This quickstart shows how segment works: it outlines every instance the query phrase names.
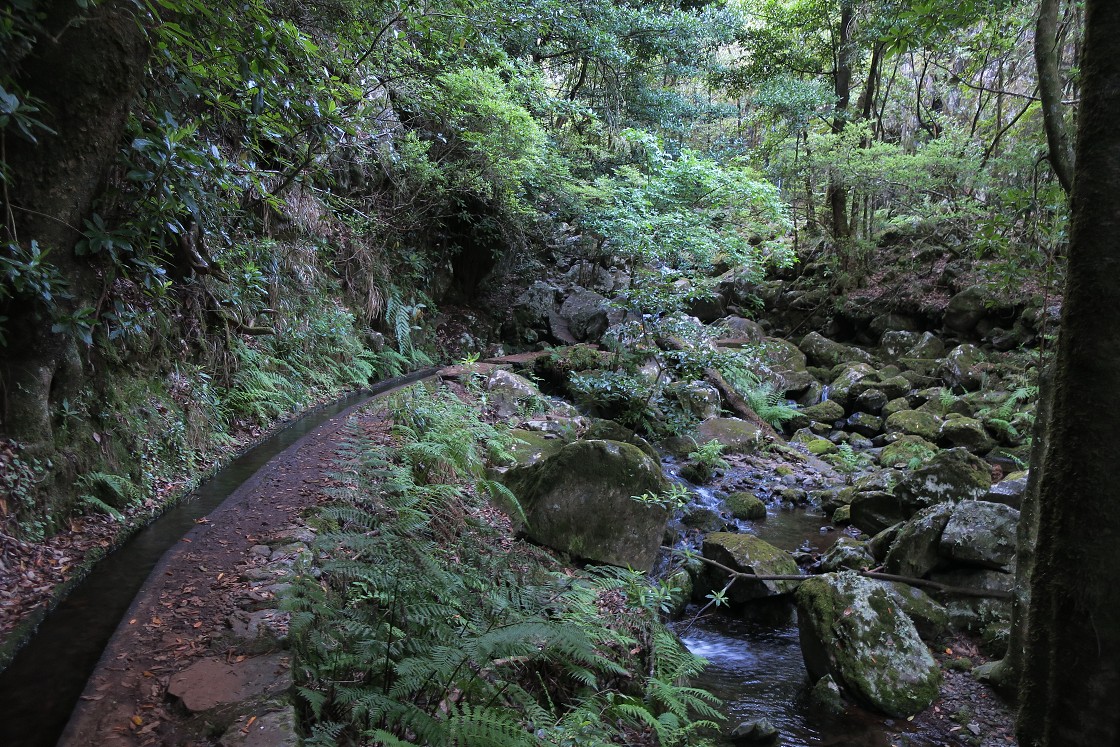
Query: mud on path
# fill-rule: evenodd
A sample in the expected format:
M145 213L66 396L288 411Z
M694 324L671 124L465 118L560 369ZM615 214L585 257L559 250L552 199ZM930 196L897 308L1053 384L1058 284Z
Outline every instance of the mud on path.
M253 611L272 607L275 579L268 583L267 559L307 538L308 530L301 527L303 513L322 499L331 485L339 448L348 430L376 431L385 425L378 409L368 403L344 412L323 424L267 463L162 557L119 626L89 681L59 745L215 745L222 729L208 713L196 718L190 711L238 699L238 688L258 686L266 696L289 688L286 654L265 651L245 638L231 635L231 625L243 624ZM235 741L254 742L247 727ZM284 626L282 616L272 622L273 629Z

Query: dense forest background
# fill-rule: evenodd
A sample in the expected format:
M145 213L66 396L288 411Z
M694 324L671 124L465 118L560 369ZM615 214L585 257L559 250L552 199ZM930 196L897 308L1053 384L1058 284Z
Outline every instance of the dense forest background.
M682 428L668 403L663 375L639 376L636 349L708 376L714 366L700 322L780 311L784 337L820 330L834 340L873 343L899 319L1020 356L1006 385L1012 404L995 428L1024 467L1028 453L1038 375L1052 359L1067 270L1075 164L1073 134L1080 115L1086 4L1075 0L967 0L953 4L888 0L768 0L653 2L436 0L421 4L251 0L226 8L188 0L17 0L0 9L0 540L20 547L142 523L235 451L291 415L370 382L420 367L591 339L615 356L568 392L603 405L630 428L662 437ZM562 298L545 280L563 277L590 289L604 273L612 334L583 327L575 301L561 325L548 315ZM759 368L730 383L762 426L789 417L782 387ZM1058 502L1060 468L1041 487L1055 526L1067 519ZM1037 651L1060 650L1060 622L1035 626ZM1075 398L1078 365L1058 358L1059 392ZM1042 698L1055 672L1038 663L1029 697ZM1039 582L1061 585L1063 545L1043 543L1059 575ZM780 299L766 294L774 277L797 284ZM1061 619L1061 594L1036 602Z
M531 343L504 312L518 292L558 260L625 264L635 278L618 305L661 325L709 294L718 271L734 266L750 281L775 268L811 268L825 279L824 311L843 306L847 293L883 280L877 246L894 243L980 259L994 298L1051 295L1060 282L1067 221L1068 132L1076 106L1083 11L1074 3L991 0L953 4L768 0L737 3L442 2L417 6L350 2L251 2L222 10L193 2L14 2L3 11L0 111L4 238L0 317L3 346L4 531L32 540L53 533L82 511L127 509L207 464L236 436L335 393L430 359ZM894 304L933 313L945 302L932 287Z

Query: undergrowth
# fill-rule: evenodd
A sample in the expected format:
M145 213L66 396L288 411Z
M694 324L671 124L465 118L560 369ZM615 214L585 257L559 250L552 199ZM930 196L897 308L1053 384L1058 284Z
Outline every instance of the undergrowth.
M516 506L509 491L484 478L485 463L508 459L509 435L480 421L474 411L448 393L417 387L391 405L392 443L378 443L356 435L344 444L332 504L318 510L320 577L304 568L287 599L300 693L308 724L308 745L513 745L702 744L697 733L718 718L712 695L681 683L699 672L703 661L689 654L661 623L643 575L614 567L563 572L545 552L512 539L508 518L490 503L491 496Z

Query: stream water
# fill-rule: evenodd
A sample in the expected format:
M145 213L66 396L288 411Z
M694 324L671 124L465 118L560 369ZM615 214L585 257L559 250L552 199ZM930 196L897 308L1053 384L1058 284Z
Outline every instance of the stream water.
M430 369L387 381L309 413L242 454L98 564L67 598L47 616L34 636L0 675L0 745L7 747L52 747L57 741L104 648L148 575L163 554L194 526L196 520L215 510L232 492L268 462L313 429L374 396L431 375Z
M724 729L728 731L740 723L766 718L781 732L781 747L891 747L895 745L939 745L904 723L852 708L840 719L815 712L808 698L807 675L803 662L795 613L791 601L758 602L736 616L715 613L676 622L674 628L690 651L709 660L704 672L691 683L708 690L721 699L727 720ZM840 533L829 525L827 516L811 508L782 509L770 504L766 520L744 523L743 529L784 550L821 552L832 545ZM698 498L705 504L709 491L701 489Z

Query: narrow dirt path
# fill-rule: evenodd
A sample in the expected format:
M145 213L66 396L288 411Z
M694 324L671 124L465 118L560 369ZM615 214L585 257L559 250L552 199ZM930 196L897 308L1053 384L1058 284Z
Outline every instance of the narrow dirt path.
M229 636L231 624L249 610L270 606L271 587L261 584L261 559L269 555L269 547L297 541L308 534L301 526L303 512L318 501L330 485L334 462L351 414L358 429L375 429L382 415L367 403L348 410L313 430L250 477L220 507L204 519L161 559L115 632L86 688L59 743L63 746L215 745L217 735L198 732L198 719L192 720L183 703L193 697L221 699L231 685L228 675L236 669L247 671L258 658L260 665L270 669L266 676L283 678L287 659L283 654L255 652ZM185 684L180 674L179 688L190 692L177 699L168 697L169 684L176 676L204 659L216 665L213 676L207 679L204 666L191 671L204 673Z

